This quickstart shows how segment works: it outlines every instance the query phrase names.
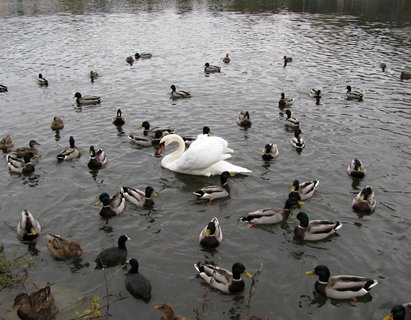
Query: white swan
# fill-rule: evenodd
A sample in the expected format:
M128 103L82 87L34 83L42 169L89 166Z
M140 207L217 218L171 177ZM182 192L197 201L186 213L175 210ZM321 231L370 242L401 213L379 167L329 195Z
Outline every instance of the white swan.
M161 163L162 167L166 168L172 171L186 174L207 176L214 175L220 175L223 171L228 171L231 173L246 173L251 171L245 168L234 165L224 160L225 160L231 157L230 153L234 151L228 147L228 142L220 137L212 136L206 136L200 139L196 139L186 151L184 141L179 135L171 134L162 138L158 149L156 153L158 155L163 151L166 146L174 142L178 142L178 146L176 150L162 159Z

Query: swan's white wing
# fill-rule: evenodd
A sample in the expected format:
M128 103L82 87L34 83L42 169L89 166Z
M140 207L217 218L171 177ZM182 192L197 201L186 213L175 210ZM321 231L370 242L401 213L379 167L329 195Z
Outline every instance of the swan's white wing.
M207 168L222 160L227 159L232 156L224 153L226 146L224 142L226 140L216 137L207 137L209 138L197 139L191 144L190 148L185 151L180 157L174 161L173 165L177 170L182 171L188 172L192 170L199 170Z

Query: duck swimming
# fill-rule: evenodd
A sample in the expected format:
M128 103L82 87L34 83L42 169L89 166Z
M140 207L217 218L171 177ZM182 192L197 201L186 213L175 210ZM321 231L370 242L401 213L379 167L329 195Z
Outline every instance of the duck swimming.
M56 234L48 234L47 238L48 240L47 247L52 255L58 260L66 260L75 257L77 257L84 253L84 250L81 248L79 243L68 239Z
M287 220L290 214L293 207L299 206L304 203L294 198L288 198L285 203L284 208L267 208L247 213L247 215L240 218L241 221L248 222L248 227L252 227L256 225L265 224L276 224L281 223Z
M181 90L176 91L176 86L172 84L170 88L172 89L171 93L171 97L169 98L176 100L174 99L189 98L191 97L191 94L189 92Z
M151 127L150 123L147 121L143 121L140 127L140 128L144 128L143 133L144 136L148 136L153 137L155 136L156 131L161 131L163 135L169 134L174 132L174 129L172 129L169 127L163 126L165 127Z
M251 127L251 123L250 116L248 111L244 112L242 111L238 114L237 119L237 125L238 125L243 128L249 128Z
M295 226L294 233L296 239L302 241L320 241L328 238L336 232L342 225L342 223L338 221L322 220L309 220L308 216L304 212L300 212L296 217L292 217L292 219L299 219L299 226Z
M204 72L207 73L216 73L220 72L221 69L222 68L214 65L210 65L207 61L207 63L205 63L204 68Z
M31 158L36 157L32 152L26 152L24 155L23 159L20 159L15 157L11 154L6 155L6 158L8 166L10 172L17 173L29 174L35 171L35 167L34 166L31 162Z
M391 312L382 320L410 320L411 318L411 302L400 305L395 305L391 310Z
M268 161L278 157L279 153L277 145L274 141L273 143L270 144L266 144L263 150L262 159Z
M234 294L242 291L245 286L244 282L241 278L241 274L246 276L252 278L251 274L245 267L242 263L236 263L232 265L232 273L226 269L209 264L204 264L198 261L194 266L197 271L199 276L212 287L224 293Z
M294 131L295 128L299 128L300 123L298 119L293 117L291 117L291 112L290 110L286 110L285 113L287 116L284 123L285 127L288 131Z
M165 156L161 162L161 166L175 172L183 173L187 174L208 176L213 175L220 175L225 171L232 173L247 173L252 171L245 168L234 165L226 161L224 161L232 156L229 153L234 151L228 148L228 144L227 141L219 137L211 136L195 140L186 151L184 141L179 135L171 134L162 138L158 149L156 153L158 155L170 144L176 142L178 145L177 149L172 153Z
M294 180L293 183L291 190L289 194L289 198L294 198L298 200L304 201L312 197L316 189L319 184L319 180L309 180L301 183L300 184L298 180Z
M221 227L217 218L215 216L202 230L199 236L199 242L202 247L210 249L213 249L219 246L223 239L223 235L222 232Z
M357 178L362 178L365 176L366 170L360 160L356 158L354 158L351 162L349 166L347 167L347 171L350 176Z
M121 109L118 109L116 113L116 115L113 119L112 123L117 126L121 126L125 124L125 118L122 113Z
M354 299L366 295L374 286L378 284L378 281L369 278L350 275L339 275L330 277L329 269L323 265L317 265L315 269L306 273L306 275L318 275L320 279L316 281L315 286L316 291L326 297L336 299Z
M182 136L183 139L186 145L186 146L190 146L192 142L193 142L197 139L200 139L204 137L207 137L212 134L212 132L208 126L204 126L201 134L194 136Z
M17 308L17 314L20 319L25 320L54 320L58 312L58 308L56 306L54 297L51 292L50 286L48 284L47 286L29 294L25 293L21 293L16 296L13 307L8 310L11 311Z
M353 210L354 210L361 213L372 213L375 209L376 205L376 201L374 192L371 186L368 185L360 191L353 200L352 202L352 206Z
M153 147L158 146L163 135L162 131L158 130L156 131L155 132L154 137L147 135L148 136L133 135L129 135L128 138L129 138L131 143L135 144L141 147Z
M6 150L14 147L14 142L11 136L9 135L5 136L7 137L1 139L0 142L0 149Z
M231 60L227 52L226 55L223 59L223 62L227 64L230 63Z
M117 192L111 199L109 195L110 194L104 193L100 194L99 199L95 204L96 205L103 204L103 208L100 211L100 216L108 218L108 217L112 217L118 215L119 215L124 211L125 207L125 199L122 192Z
M78 149L75 145L75 141L72 135L69 139L69 144L70 146L62 150L57 156L57 160L61 161L70 160L77 158L80 156L80 153Z
M135 58L136 60L141 59L149 59L153 56L152 55L151 53L135 53Z
M155 192L153 187L149 186L146 187L144 192L140 190L129 187L124 187L124 185L121 189L121 192L126 200L141 208L149 209L153 207L154 206L154 202L152 198L152 196L158 196L157 192Z
M41 73L40 74L39 72L37 81L40 86L48 86L48 81L47 79L43 77Z
M18 223L16 228L18 237L22 240L27 241L31 241L37 238L41 232L41 227L39 223L28 210L23 210L21 216L21 218Z
M134 58L132 56L128 56L126 59L126 61L129 65L133 65L134 62Z
M363 100L363 94L357 91L353 91L351 87L351 86L348 85L346 88L347 89L346 96L347 100L355 100L359 101Z
M12 153L18 157L23 157L26 153L30 152L37 156L38 152L38 149L35 147L41 145L33 139L29 141L29 147L27 147L19 148L10 152Z
M50 127L53 130L62 130L64 128L64 124L63 120L59 117L55 116L53 119L51 124Z
M164 315L159 319L162 320L189 320L186 318L175 314L175 312L173 306L169 303L165 303L160 306L155 306L154 309L160 311L164 313Z
M91 82L95 82L93 81L96 80L99 76L99 74L95 71L91 70L89 74L89 76L91 80Z
M106 165L107 159L104 151L101 148L98 150L96 152L94 146L90 146L90 148L89 152L90 158L88 163L88 167L91 169L98 169L103 167Z
M305 146L305 142L303 138L299 135L302 134L302 133L299 127L295 128L294 129L294 137L290 139L290 142L293 147L298 150L302 150Z
M195 194L199 199L208 200L208 203L211 204L211 201L216 199L228 197L230 194L230 188L228 184L227 180L230 175L229 171L224 171L220 176L221 185L217 186L216 185L204 187L193 192L194 196Z
M284 92L282 92L280 98L279 102L278 104L280 109L282 109L286 107L290 107L294 102L294 98L286 97L285 96Z
M78 106L87 105L91 105L100 104L101 102L101 98L98 96L94 96L90 95L82 96L81 93L77 92L73 95L76 99L76 103Z

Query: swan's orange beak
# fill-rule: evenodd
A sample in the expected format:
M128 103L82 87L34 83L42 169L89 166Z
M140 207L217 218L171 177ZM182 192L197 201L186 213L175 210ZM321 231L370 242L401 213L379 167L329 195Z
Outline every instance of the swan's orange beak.
M166 144L163 143L159 144L158 148L155 153L155 156L159 156L163 151L165 149L165 145Z

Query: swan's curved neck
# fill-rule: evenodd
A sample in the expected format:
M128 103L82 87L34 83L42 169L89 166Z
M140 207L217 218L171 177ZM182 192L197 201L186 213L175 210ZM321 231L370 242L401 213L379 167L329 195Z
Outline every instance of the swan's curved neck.
M169 141L171 141L167 144L170 144L174 142L178 142L178 146L176 150L170 154L165 156L161 163L165 164L170 163L181 157L181 156L185 151L185 145L184 141L180 136L176 135L169 135Z

